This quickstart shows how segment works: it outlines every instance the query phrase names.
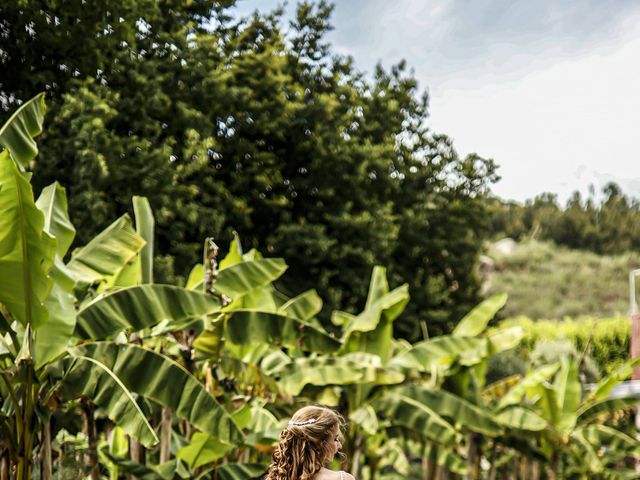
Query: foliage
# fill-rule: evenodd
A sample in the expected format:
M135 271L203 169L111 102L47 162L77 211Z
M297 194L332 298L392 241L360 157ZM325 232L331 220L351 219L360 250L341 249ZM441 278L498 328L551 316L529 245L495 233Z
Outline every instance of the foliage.
M628 272L640 265L640 256L633 253L610 256L600 256L590 252L573 250L547 242L528 240L517 244L511 254L500 252L493 245L487 253L495 261L494 270L487 278L488 293L507 292L509 299L502 313L502 318L522 315L535 319L561 319L566 316L573 317L609 317L627 314L629 310L628 283Z
M152 210L143 197L134 198L135 224L124 214L82 247L67 255L75 230L68 216L66 191L56 183L46 187L36 202L26 170L35 154L33 136L40 132L44 105L38 96L10 118L11 135L0 135L5 149L0 154L0 218L11 227L0 230L0 462L3 476L25 480L38 476L46 480L63 475L120 478L128 474L139 478L248 480L261 474L288 418L301 404L322 403L337 407L351 423L344 442L350 470L363 480L405 478L417 469L424 478L432 478L438 471L470 478L514 478L520 465L532 463L544 478L634 478L629 461L640 454L636 440L625 431L624 412L638 403L636 398L610 398L613 387L629 376L640 359L624 362L588 392L581 381L579 352L559 356L554 364L532 365L524 375L511 375L486 384L492 359L519 346L526 333L520 325L489 326L508 299L505 294L493 295L469 311L451 332L412 344L394 336L394 324L404 316L410 297L410 286L389 281L385 267L373 267L364 306L358 314L333 309L331 334L317 318L324 305L313 289L291 298L278 287L288 265L280 258L264 258L255 248L245 252L237 235L218 266L218 247L210 237L205 240L203 263L192 268L186 287L154 283Z
M640 201L624 194L618 185L609 182L602 190L602 195L596 195L592 190L588 197L583 199L579 192L575 192L563 208L555 195L547 193L541 194L522 205L516 203L494 200L492 206L491 230L494 237L507 236L520 240L530 238L548 240L569 248L586 250L600 254L617 255L640 249Z
M589 354L604 373L610 372L622 363L628 358L630 348L629 344L631 323L629 318L623 317L604 318L584 317L573 319L568 317L561 320L534 320L522 316L502 321L501 326L520 326L525 332L523 346L531 352L540 341L561 340L569 340L580 355L585 352Z
M199 259L201 240L212 233L225 245L236 230L248 245L287 259L289 272L278 284L287 295L314 287L330 310L340 308L352 313L361 309L370 270L376 264L387 265L392 281L409 283L413 300L394 328L409 341L423 337L419 321L429 319L429 335L444 333L478 300L478 281L470 266L476 261L487 232L486 192L496 177L494 163L474 155L460 159L448 138L428 130L427 95L420 96L416 80L403 62L386 71L379 66L369 77L355 70L352 60L335 54L326 39L331 9L326 2L300 5L291 27L284 27L279 11L234 21L228 2L156 0L115 2L100 0L88 12L81 1L59 3L40 1L2 5L1 65L8 74L0 86L1 105L6 112L42 88L50 92L52 117L36 167L35 191L57 179L68 189L70 213L78 230L76 245L85 244L113 219L131 211L130 197L144 194L156 214L156 278L163 283L182 283L193 263ZM320 319L329 327L327 312Z

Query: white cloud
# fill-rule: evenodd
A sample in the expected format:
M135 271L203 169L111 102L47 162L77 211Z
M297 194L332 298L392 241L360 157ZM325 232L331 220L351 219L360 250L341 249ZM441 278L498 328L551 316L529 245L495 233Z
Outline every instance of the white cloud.
M562 62L546 69L528 74L519 80L457 90L443 89L432 97L431 109L434 129L451 135L460 153L475 152L494 159L501 167L499 172L503 178L494 189L498 195L519 200L531 197L543 191L557 192L565 200L574 189L585 192L590 182L598 188L603 182L603 173L622 180L640 178L640 160L636 146L638 113L640 109L640 64L640 39L625 44L614 53L596 54Z

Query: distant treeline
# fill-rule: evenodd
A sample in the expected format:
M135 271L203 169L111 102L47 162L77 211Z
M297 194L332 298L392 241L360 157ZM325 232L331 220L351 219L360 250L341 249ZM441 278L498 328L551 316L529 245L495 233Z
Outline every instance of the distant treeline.
M587 198L583 198L579 192L575 192L563 207L554 194L546 193L540 195L522 205L512 202L494 200L492 205L491 230L494 237L508 236L518 240L529 238L551 241L570 248L588 250L600 254L615 254L640 250L640 201L624 194L616 183L609 183L602 190L602 199L598 200L593 190Z

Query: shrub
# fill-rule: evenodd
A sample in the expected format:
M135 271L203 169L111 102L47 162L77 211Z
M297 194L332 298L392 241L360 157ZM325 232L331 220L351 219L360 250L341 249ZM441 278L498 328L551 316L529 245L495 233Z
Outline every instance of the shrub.
M502 321L502 326L521 326L525 331L525 338L522 345L531 353L538 342L560 339L565 339L571 341L579 354L586 352L594 359L604 375L628 358L630 343L630 319L622 316L606 318L584 317L572 318L566 317L562 320L533 320L524 316L520 316Z

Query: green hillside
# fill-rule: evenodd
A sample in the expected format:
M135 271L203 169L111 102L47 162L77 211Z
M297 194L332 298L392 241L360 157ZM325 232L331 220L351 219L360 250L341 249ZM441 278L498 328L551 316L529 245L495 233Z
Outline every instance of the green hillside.
M535 319L558 319L568 316L610 317L617 315L627 315L629 311L628 280L629 271L640 266L640 254L632 253L610 256L569 249L550 242L528 240L517 244L509 254L494 244L489 250L488 255L494 263L486 275L487 294L502 292L508 293L509 299L502 313L503 318L522 315Z

